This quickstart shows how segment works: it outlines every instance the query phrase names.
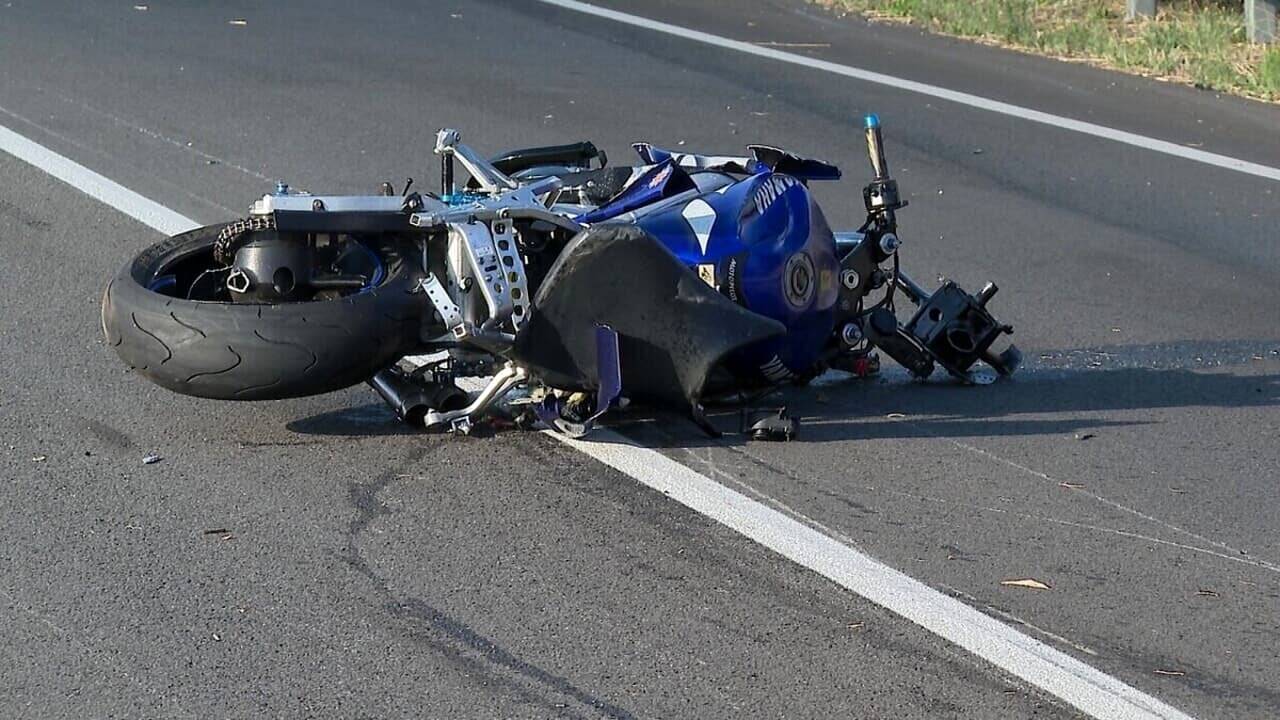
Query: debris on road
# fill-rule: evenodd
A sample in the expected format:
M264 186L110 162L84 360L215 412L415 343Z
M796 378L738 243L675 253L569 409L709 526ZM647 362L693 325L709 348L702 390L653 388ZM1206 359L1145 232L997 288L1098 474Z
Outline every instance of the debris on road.
M1076 439L1080 441L1085 441L1096 437L1096 435L1092 433L1079 433L1075 435Z
M799 425L799 419L788 414L786 408L782 407L777 410L764 413L754 412L744 409L740 420L742 427L741 431L748 433L752 440L763 441L791 441L797 436Z
M48 459L46 455L38 455L32 457L32 462L39 463L44 462Z
M1219 593L1213 590L1209 589L1198 589L1196 595L1204 597L1220 597Z
M1058 483L1059 487L1067 489L1076 490L1085 489L1086 485L1080 483L1076 483L1063 481Z
M236 18L229 21L229 24L235 26L247 26L247 21L242 18Z
M1173 676L1184 676L1187 674L1183 671L1177 670L1155 669L1154 673L1158 675Z
M1033 579L1028 578L1024 579L1003 580L1000 584L1003 586L1015 587L1038 590L1050 590L1050 586L1040 581Z
M151 465L160 462L163 458L158 455L153 454L145 456L142 460L142 464L147 465Z
M224 528L219 528L215 529L208 529L203 531L203 535L223 535L228 533L228 530Z

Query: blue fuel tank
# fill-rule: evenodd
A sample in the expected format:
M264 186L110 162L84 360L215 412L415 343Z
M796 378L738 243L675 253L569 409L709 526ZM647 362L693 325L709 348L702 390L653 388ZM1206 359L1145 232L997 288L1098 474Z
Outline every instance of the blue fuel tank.
M744 379L773 383L805 376L814 366L833 331L838 294L839 268L834 236L822 212L803 183L787 174L765 172L700 193L691 199L671 204L637 218L635 222L653 235L712 287L747 309L782 322L788 328L788 335L745 348L729 360L729 369Z

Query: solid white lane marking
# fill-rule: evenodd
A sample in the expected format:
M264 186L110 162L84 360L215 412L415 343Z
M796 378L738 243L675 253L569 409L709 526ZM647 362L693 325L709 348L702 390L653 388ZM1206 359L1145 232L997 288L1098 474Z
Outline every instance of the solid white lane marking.
M198 223L48 149L0 125L0 149L21 160L42 170L65 183L167 235L173 235L197 227Z
M1189 715L1110 676L896 570L814 528L727 487L654 450L646 448L613 431L597 429L588 442L557 435L551 436L678 502L949 641L1009 673L1064 700L1081 711L1099 719L1132 720L1142 719L1189 720Z
M639 28L721 48L945 100L958 104L1101 138L1212 166L1273 180L1280 181L1280 169L1104 126L1052 114L980 96L841 64L783 51L596 6L576 0L535 0L541 3Z
M638 445L614 431L598 429L589 443L548 432L550 436L758 543L943 638L1032 685L1042 689L1100 720L1191 720L1188 715L1112 677L894 569L820 531L762 503L733 490L656 451ZM1 126L0 148L162 233L171 234L195 227L197 223Z

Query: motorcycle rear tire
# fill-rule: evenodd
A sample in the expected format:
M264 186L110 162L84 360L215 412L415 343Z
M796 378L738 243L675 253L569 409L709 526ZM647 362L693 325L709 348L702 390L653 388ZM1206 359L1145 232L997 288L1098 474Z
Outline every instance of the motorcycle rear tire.
M106 288L101 315L107 341L130 368L173 392L207 398L233 400L271 400L321 394L361 383L416 349L423 306L422 296L410 294L422 274L398 253L399 241L387 236L374 243L387 271L381 284L356 294L334 299L272 304L251 304L189 300L152 291L149 284L180 259L211 251L223 224L191 230L150 247L125 266Z

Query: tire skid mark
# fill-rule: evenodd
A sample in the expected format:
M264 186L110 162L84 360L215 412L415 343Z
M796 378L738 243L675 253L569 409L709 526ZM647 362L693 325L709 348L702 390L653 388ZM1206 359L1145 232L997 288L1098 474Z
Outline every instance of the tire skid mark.
M165 349L167 354L166 358L160 361L161 366L174 357L172 351L167 344L156 335L142 327L137 320L136 313L131 313L131 318L135 327L140 331L153 339Z
M238 367L243 361L242 356L238 353L229 345L227 345L227 350L236 357L236 362L229 367L221 370L196 373L188 377L184 382L189 384L198 377L202 377L223 374L231 371Z

